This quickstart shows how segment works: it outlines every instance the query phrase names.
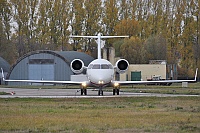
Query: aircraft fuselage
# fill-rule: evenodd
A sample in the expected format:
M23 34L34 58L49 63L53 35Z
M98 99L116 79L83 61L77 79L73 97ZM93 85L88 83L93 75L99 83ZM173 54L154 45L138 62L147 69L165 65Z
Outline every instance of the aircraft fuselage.
M87 72L88 79L91 84L98 87L103 87L109 84L113 80L114 76L114 68L112 64L108 61L104 59L97 59L93 61L88 65Z

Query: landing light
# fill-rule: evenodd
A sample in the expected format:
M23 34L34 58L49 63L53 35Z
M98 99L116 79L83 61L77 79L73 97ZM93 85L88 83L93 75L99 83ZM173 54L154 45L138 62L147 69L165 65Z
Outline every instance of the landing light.
M119 83L114 83L115 88L116 87L119 86Z
M100 81L97 83L102 84L104 83L104 81Z
M87 84L84 82L82 84L83 87L86 87Z

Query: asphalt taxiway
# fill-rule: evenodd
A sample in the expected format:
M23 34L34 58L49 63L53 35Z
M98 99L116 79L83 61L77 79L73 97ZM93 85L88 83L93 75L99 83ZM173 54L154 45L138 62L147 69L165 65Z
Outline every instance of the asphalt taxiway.
M123 92L123 90L121 90L120 95L113 95L112 90L111 92L105 91L104 92L104 96L98 96L98 90L92 89L88 89L87 88L88 94L86 97L85 95L81 96L81 93L79 89L30 89L12 88L0 88L0 92L5 92L8 94L6 95L0 95L0 98L93 98L112 97L176 97L180 96L185 97L191 96L196 97L200 96L200 95L190 95L172 94L166 94L148 93L139 93Z

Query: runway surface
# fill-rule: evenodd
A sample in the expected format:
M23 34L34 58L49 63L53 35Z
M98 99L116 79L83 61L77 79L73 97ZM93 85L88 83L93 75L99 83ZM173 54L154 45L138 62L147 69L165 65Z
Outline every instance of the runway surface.
M104 91L104 96L98 96L98 91L93 89L87 89L88 96L83 95L82 97L79 89L30 89L12 88L0 88L0 92L5 92L8 94L6 95L0 95L0 98L96 98L111 97L176 97L180 96L185 97L191 96L195 97L200 96L200 95L193 95L169 94L165 94L147 93L136 93L126 92L122 92L123 90L120 91L120 95L115 95L113 96L113 93L111 92Z

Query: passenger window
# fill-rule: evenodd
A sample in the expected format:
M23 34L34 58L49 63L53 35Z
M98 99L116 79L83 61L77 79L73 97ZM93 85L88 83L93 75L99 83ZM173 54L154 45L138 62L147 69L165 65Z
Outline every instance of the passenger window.
M101 67L101 69L109 69L109 66L106 64L102 64Z
M100 65L98 64L94 64L92 68L93 69L100 69Z

